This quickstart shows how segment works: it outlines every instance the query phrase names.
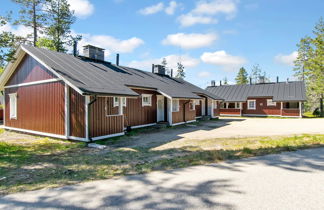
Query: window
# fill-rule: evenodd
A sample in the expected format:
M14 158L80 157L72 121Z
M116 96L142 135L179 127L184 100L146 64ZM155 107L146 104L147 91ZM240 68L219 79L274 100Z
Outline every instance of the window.
M9 96L10 102L9 100L10 106L10 119L17 119L17 93L12 93L14 94L9 94Z
M276 106L276 102L272 102L274 101L271 99L267 99L267 106Z
M195 110L195 100L191 100L189 104L189 109L191 110Z
M142 94L142 106L151 106L152 102L152 95L148 94Z
M118 98L120 97L115 97L113 98L114 104L113 106L115 107L119 106L119 103ZM122 104L125 108L126 106L126 97L121 97L122 101Z
M248 105L248 109L251 109L249 110L254 109L255 111L256 107L256 101L254 100L249 100L247 101Z
M172 102L172 112L179 112L179 100L177 99L173 99Z
M299 103L297 102L286 102L283 104L283 108L286 109L299 109Z

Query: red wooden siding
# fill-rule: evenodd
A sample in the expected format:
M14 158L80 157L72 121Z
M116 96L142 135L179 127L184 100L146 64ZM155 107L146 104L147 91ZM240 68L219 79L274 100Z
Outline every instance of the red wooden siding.
M121 115L113 116L109 116L106 114L106 110L107 98L105 97L98 97L96 101L90 106L90 114L91 112L90 121L90 137L95 137L108 135L123 132L124 128L123 116ZM91 96L91 100L93 99Z
M30 56L26 54L11 77L8 81L6 85L13 85L23 83L49 79L56 78L56 76L48 70L42 65Z
M243 114L262 115L281 115L281 103L279 102L276 103L276 106L267 106L267 99L272 99L270 98L250 98L247 100L256 100L256 108L255 110L251 110L247 109L247 103L243 103L243 108L242 112Z
M3 120L3 116L4 112L3 114L3 109L0 109L0 120Z
M196 105L195 110L196 108L196 116L198 117L202 116L201 105L202 103L200 99L199 101L199 105Z
M142 97L132 98L127 98L126 108L124 108L125 122L125 126L132 126L143 125L147 124L156 123L157 119L157 103L156 92L154 91L146 90L132 89L136 92L141 95L142 94L152 94L152 105L150 106L142 106Z
M220 114L220 104L217 100L216 104L217 102L217 108L214 108L213 113L214 111L214 116L219 116Z
M70 136L81 137L85 137L85 97L81 95L73 89L69 87L70 107Z
M229 109L220 109L220 115L240 115L240 109L231 108Z
M179 100L179 111L177 112L172 112L172 123L179 123L181 122L195 120L196 115L196 111L194 110L190 110L189 103L190 100ZM184 108L185 108L186 115L185 113L185 120L184 117Z
M11 88L5 89L5 104L6 102L5 111L5 126L31 130L36 131L64 135L65 133L65 125L64 127L65 120L64 89L64 84L61 82L54 82L56 83L38 84L40 85L27 86L16 88ZM17 119L10 119L9 114L10 109L9 102L9 93L17 93Z
M300 116L300 110L298 109L283 109L282 112L282 116Z

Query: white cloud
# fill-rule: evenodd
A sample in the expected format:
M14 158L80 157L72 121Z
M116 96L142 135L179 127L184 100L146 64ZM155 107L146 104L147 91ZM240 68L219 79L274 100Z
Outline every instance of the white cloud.
M169 15L173 15L174 14L176 9L178 6L178 5L176 1L171 1L169 4L169 6L165 8L165 13Z
M234 18L237 12L237 6L238 0L203 0L197 2L195 8L190 11L189 13L185 14L182 15L178 17L178 21L180 22L181 26L186 27L191 26L197 24L214 24L218 22L216 18L215 19L215 15L222 14L226 15L226 18L229 19Z
M192 13L196 14L205 15L215 15L221 13L225 14L229 17L231 17L235 16L237 10L237 6L236 5L237 1L235 0L210 0L208 1L200 1L197 3L196 8L192 10Z
M165 56L166 62L167 60L167 67L174 69L174 73L176 73L177 65L178 62L181 61L185 68L191 68L196 66L199 64L199 60L191 57L188 55L180 55L182 56L176 55L167 55L169 56ZM129 65L130 66L135 68L142 69L150 71L152 67L152 64L161 64L162 60L164 57L160 58L158 58L145 60L139 61L135 60L130 62Z
M12 26L12 25L8 23L9 24L4 25L0 27L0 31L10 32L18 36L21 36L26 37L27 35L33 33L32 28L21 25L16 26Z
M121 40L111 36L104 35L100 35L80 34L82 35L82 39L79 43L78 45L80 50L82 46L89 44L99 47L104 48L105 50L106 56L107 56L111 53L128 53L132 52L137 48L143 44L144 44L144 41L136 37L133 37L125 40Z
M213 24L218 22L215 18L207 16L195 15L188 13L189 14L185 14L178 17L178 21L179 21L181 26L183 27L187 27L198 24Z
M238 67L239 67L245 63L246 63L246 59L242 57L238 56L234 56L226 53L226 52L222 50L223 51L207 52L203 53L201 57L201 60L206 63L211 64L222 67L223 70L228 71L236 71Z
M139 11L140 14L145 15L149 15L157 13L163 10L164 8L164 4L162 2L158 3L158 4L147 7L140 10Z
M204 72L199 72L198 75L198 77L203 78L207 78L212 76L210 72L202 71Z
M179 33L175 34L171 34L166 37L163 41L162 43L166 45L171 45L178 46L184 49L191 49L209 46L210 45L217 39L217 35L213 33L203 34L194 33L190 34Z
M293 53L287 55L281 54L276 55L274 59L277 63L285 65L294 66L294 62L296 59L298 55L298 53L299 52L296 51L292 52Z
M71 10L74 10L75 13L74 13L76 17L81 18L85 18L93 14L94 10L94 8L93 4L91 4L89 0L68 0L68 2L70 5Z

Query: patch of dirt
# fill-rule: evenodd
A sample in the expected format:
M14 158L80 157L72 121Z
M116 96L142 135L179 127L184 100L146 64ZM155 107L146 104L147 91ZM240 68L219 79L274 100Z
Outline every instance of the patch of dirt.
M54 164L50 163L39 163L37 164L29 165L21 167L22 169L31 170L39 169L50 168L54 168L55 166Z

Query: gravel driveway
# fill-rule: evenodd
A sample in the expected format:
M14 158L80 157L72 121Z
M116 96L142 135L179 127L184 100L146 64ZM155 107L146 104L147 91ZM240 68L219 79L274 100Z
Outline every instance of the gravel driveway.
M59 188L14 194L0 197L0 209L32 209L36 208L43 209L131 209L246 209L250 210L267 209L324 209L324 148L320 148L294 152L271 155L221 163L160 172L154 172L144 175L128 176L121 178L91 182Z
M173 129L169 129L156 132L156 131L146 133L123 139L114 146L139 146L150 147L177 140L182 140L191 139L200 140L215 138L222 138L264 136L294 135L297 134L324 134L324 118L310 119L304 119L294 118L290 119L282 118L284 119L268 118L236 118L222 117L217 121L205 121L198 124L197 126L193 125L189 125L180 127L176 127Z

